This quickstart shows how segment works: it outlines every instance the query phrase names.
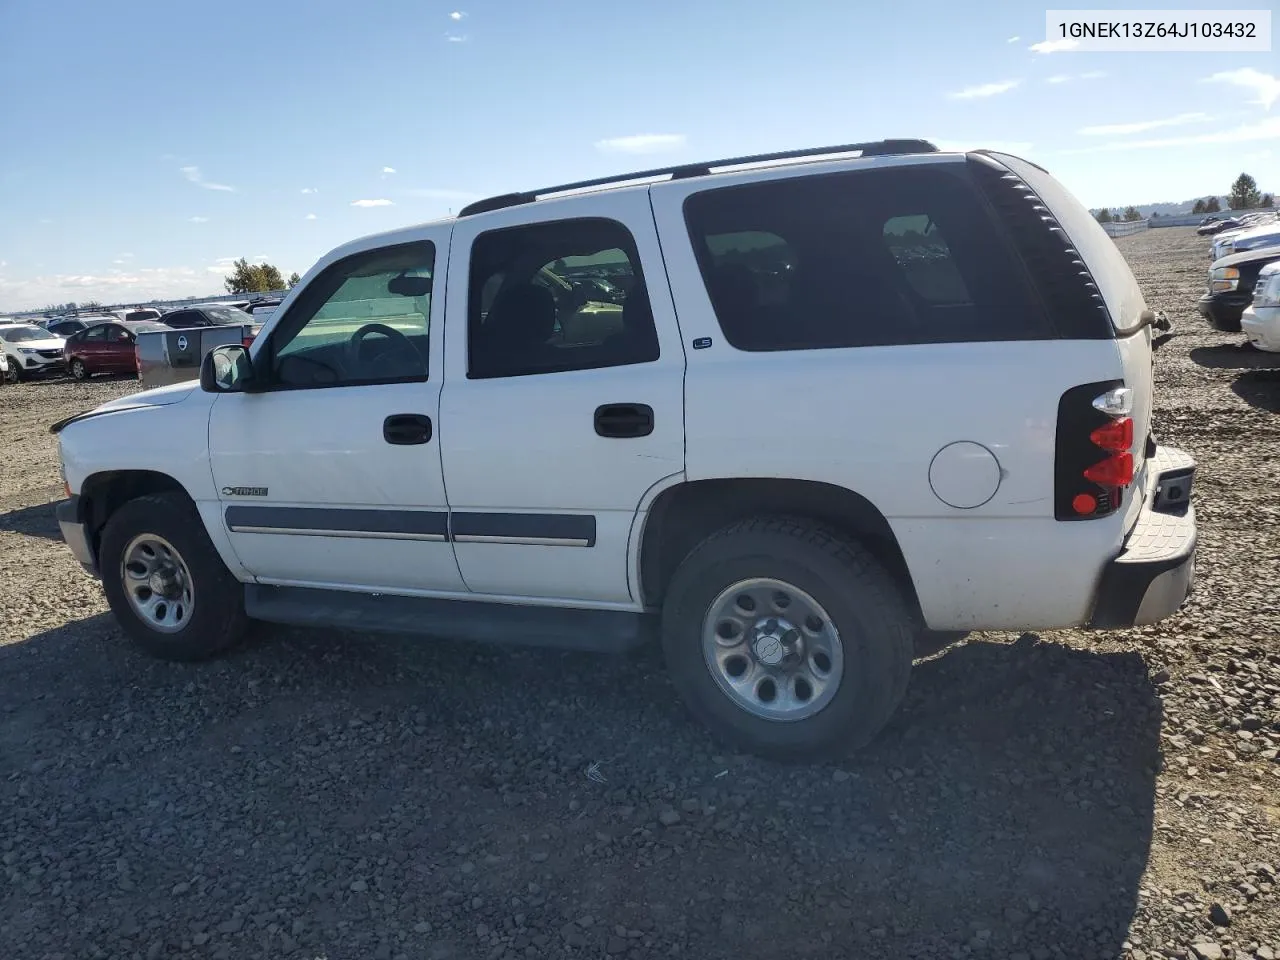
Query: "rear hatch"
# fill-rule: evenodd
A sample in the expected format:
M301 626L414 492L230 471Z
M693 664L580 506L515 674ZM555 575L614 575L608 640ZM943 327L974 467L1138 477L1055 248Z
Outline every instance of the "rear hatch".
M1147 455L1154 449L1151 427L1154 385L1151 313L1129 265L1113 241L1084 206L1045 170L1024 160L1008 155L992 153L987 155L1007 168L1033 190L1067 236L1087 271L1081 275L1086 283L1091 280L1104 303L1119 354L1124 384L1132 393L1133 438L1130 450L1134 460L1134 479L1124 506L1125 530L1135 523L1142 506L1141 492L1145 489Z

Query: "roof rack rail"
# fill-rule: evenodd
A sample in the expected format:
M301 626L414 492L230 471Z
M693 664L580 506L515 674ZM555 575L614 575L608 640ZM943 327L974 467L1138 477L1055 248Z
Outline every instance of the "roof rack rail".
M918 139L888 139L878 141L811 148L730 158L647 170L586 180L529 191L509 193L479 200L464 206L458 214L459 218L533 202L542 197L589 188L664 177L674 180L706 176L721 168L858 152L863 157L937 152L937 148L930 142Z

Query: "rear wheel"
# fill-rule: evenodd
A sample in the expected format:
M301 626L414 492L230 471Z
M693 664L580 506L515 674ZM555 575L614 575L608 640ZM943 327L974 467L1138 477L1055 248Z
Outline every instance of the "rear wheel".
M70 373L74 379L82 381L89 379L89 371L81 358L75 358L71 361L70 368Z
M673 681L692 713L722 738L746 750L778 760L842 755L868 742L886 723L906 692L917 626L894 579L861 544L803 519L760 517L731 525L706 539L685 558L668 587L663 613L663 644Z
M126 503L109 519L102 533L99 566L110 607L125 631L144 651L166 660L187 661L206 659L230 647L244 635L247 627L243 587L226 568L209 539L199 515L184 494L170 492L142 497Z

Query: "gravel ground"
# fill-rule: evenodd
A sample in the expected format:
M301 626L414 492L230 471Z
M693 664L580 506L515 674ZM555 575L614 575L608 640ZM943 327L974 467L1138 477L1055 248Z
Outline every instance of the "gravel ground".
M918 665L905 706L892 726L868 751L838 766L783 767L722 751L684 716L654 654L620 658L272 629L224 660L201 666L162 665L134 653L111 621L98 585L81 573L59 541L48 502L60 495L51 420L135 389L131 382L39 383L0 388L0 432L6 448L0 504L0 955L17 958L251 958L816 957L1029 958L1280 957L1280 906L1277 902L1280 715L1277 501L1280 384L1238 336L1212 333L1193 312L1207 266L1206 243L1187 229L1164 229L1120 240L1154 308L1167 311L1179 333L1158 352L1157 436L1197 456L1201 555L1197 593L1178 615L1154 627L1117 633L979 634Z

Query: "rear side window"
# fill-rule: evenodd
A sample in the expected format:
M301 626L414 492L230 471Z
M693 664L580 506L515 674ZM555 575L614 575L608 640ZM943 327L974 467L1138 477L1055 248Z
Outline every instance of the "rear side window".
M725 338L738 349L762 351L925 343L1044 339L1052 332L1027 284L1023 269L1010 251L962 168L932 164L768 181L693 194L685 203L686 222L708 292Z

